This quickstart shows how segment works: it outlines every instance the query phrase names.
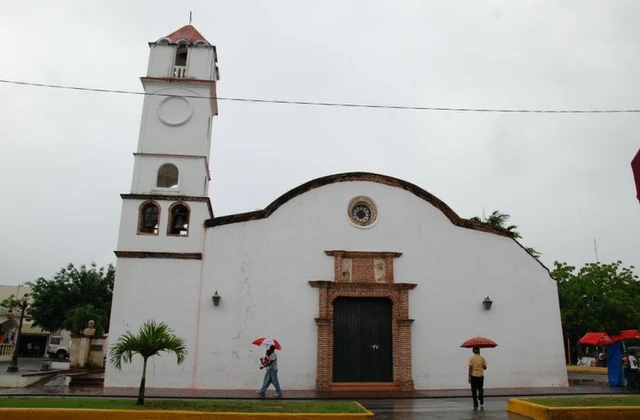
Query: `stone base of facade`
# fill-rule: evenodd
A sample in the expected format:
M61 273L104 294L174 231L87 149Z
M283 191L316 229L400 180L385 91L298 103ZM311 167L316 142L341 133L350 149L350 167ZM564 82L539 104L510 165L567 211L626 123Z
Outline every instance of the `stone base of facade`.
M337 383L331 383L329 387L328 391L336 392L345 391L356 391L377 392L381 391L396 392L402 390L397 382L339 382Z

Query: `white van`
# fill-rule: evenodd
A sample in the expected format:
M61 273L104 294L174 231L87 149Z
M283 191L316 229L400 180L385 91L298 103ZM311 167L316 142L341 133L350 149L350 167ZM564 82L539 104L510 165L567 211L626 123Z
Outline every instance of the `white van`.
M67 359L69 355L70 349L70 336L69 332L65 330L61 330L57 334L53 334L49 336L46 348L47 353L50 358L54 357L61 360Z

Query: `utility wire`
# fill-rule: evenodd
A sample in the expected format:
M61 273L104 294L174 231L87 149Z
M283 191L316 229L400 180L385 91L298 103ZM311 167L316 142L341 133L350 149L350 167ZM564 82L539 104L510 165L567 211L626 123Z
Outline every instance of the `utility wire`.
M49 88L90 92L122 94L133 95L188 98L193 99L216 99L222 101L257 103L331 107L384 109L395 110L410 110L456 112L501 113L553 114L608 114L631 113L640 113L640 109L596 109L592 110L586 109L517 109L483 108L436 107L393 105L327 102L284 100L275 100L252 98L224 97L216 97L189 95L179 95L110 89L93 88L29 82L0 79L0 83L34 87Z

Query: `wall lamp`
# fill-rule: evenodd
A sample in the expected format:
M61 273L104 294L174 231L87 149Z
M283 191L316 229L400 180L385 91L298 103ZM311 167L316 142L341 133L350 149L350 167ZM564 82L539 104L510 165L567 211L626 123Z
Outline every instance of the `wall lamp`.
M216 290L213 296L212 295L212 299L214 306L219 306L219 304L221 297Z
M491 307L493 302L489 297L488 295L482 302L483 306L485 310L490 310Z

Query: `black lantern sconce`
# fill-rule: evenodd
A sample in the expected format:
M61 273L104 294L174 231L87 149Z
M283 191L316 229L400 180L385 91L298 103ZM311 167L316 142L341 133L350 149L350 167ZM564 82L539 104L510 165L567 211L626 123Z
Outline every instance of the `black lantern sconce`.
M493 302L489 297L488 295L482 302L483 306L485 310L490 310L491 307Z
M216 290L213 296L212 295L212 299L214 306L219 306L219 304L221 297Z

